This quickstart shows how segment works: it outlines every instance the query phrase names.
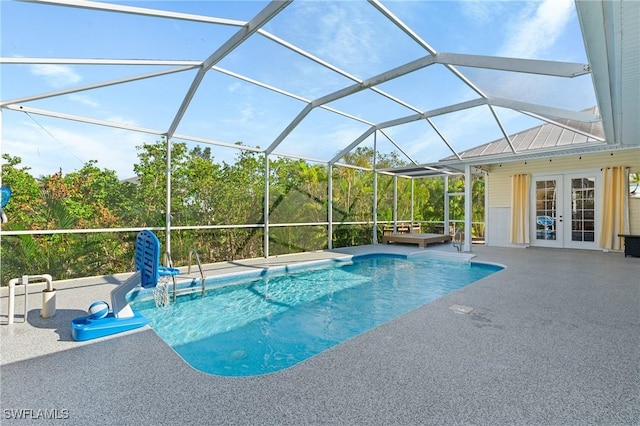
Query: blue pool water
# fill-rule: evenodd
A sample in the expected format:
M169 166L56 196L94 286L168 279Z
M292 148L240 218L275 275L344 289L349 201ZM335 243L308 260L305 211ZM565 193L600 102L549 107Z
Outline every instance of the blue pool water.
M395 255L368 255L354 258L352 262L329 262L322 268L316 267L285 273L270 273L265 276L241 279L235 281L207 282L208 289L205 296L196 295L182 296L165 308L156 308L155 303L142 293L133 298L131 305L149 320L150 327L188 363L195 368L210 374L229 376L248 376L270 373L290 367L323 351L501 269L501 266L445 260L428 257L409 258Z

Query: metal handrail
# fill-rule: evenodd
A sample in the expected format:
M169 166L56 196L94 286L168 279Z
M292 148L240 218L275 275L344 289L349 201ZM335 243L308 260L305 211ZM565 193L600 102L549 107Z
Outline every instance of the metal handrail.
M173 286L173 300L175 303L177 296L177 284L176 280L175 275L171 275ZM165 251L165 257L166 263L168 267L173 268L173 264L171 256L169 252L170 251Z
M196 259L197 265L198 265L201 277L202 296L204 296L205 292L205 278L202 266L197 252L195 249L191 249L189 253L188 264L188 271L187 271L190 275L191 271L191 268L192 264L191 260L192 258L192 254L194 254Z
M457 252L461 252L463 243L462 232L459 230L457 230L453 238L453 240L452 244L457 250Z

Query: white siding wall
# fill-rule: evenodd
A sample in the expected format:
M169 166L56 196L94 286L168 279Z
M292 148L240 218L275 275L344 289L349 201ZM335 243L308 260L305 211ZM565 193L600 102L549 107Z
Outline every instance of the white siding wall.
M487 244L498 246L513 246L509 243L511 188L511 175L519 173L542 174L563 174L577 172L610 166L629 166L631 173L640 173L640 149L632 150L608 152L542 159L512 162L491 165L483 168L489 172L488 183ZM640 198L630 198L629 202L630 216L630 230L632 234L640 234Z

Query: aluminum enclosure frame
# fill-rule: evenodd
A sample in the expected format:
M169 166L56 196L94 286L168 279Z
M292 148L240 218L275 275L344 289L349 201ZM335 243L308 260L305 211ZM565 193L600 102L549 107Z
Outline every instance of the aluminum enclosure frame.
M167 146L166 198L165 245L170 251L171 217L170 211L171 191L170 158L172 139L177 138L205 144L263 153L265 162L265 193L264 254L268 257L269 228L268 199L269 176L268 163L271 155L299 158L327 165L331 182L333 165L340 166L342 158L370 137L384 137L404 156L410 165L398 168L378 170L374 161L374 198L377 176L381 172L408 177L443 176L463 173L469 183L473 167L479 160L463 159L432 118L474 108L487 108L510 147L512 153L501 156L501 160L604 150L624 149L640 144L640 120L622 119L640 111L640 107L634 104L638 91L638 73L632 75L624 70L637 68L637 58L623 63L622 57L638 50L638 41L633 41L633 33L638 31L639 3L628 0L610 1L575 1L589 63L574 63L441 52L433 48L379 0L369 0L369 4L425 51L425 56L364 79L357 77L262 28L289 6L293 0L269 2L253 19L246 22L229 19L82 0L20 0L32 3L101 11L234 27L237 31L203 60L106 59L90 58L0 58L0 64L38 64L164 66L164 70L12 99L0 99L0 130L3 110L18 111L61 119L155 135L165 138ZM240 146L228 142L176 133L183 117L207 72L218 72L296 100L305 104L298 114L265 149ZM31 107L28 102L195 70L196 74L173 118L166 128L152 129ZM219 61L252 37L264 37L354 83L312 100L218 66ZM490 96L472 82L458 67L468 67L567 78L591 75L593 79L600 115ZM556 125L559 118L588 122L601 121L605 131L605 138L586 133L593 142L568 149L560 147L536 153L517 151L494 107L505 108ZM311 159L277 151L282 143L307 116L317 107L369 126L366 130L332 158ZM379 85L434 65L440 65L477 95L475 99L427 111L421 109L380 89ZM456 159L421 165L403 149L402 143L391 138L384 130L411 123L425 120ZM414 112L385 122L374 123L327 105L333 102L367 90L372 91ZM333 223L331 205L332 187L329 183L328 244L331 248ZM466 232L465 250L471 250L471 234ZM631 28L622 40L620 27ZM376 210L375 200L372 216L375 230ZM571 131L584 134L580 129L568 127ZM470 193L470 185L466 184L465 193ZM2 150L2 137L0 131L0 154Z

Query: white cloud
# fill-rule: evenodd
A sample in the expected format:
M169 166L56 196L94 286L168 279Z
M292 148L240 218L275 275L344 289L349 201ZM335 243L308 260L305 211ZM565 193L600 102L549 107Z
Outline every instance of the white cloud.
M362 11L368 9L359 2L339 2L335 3L315 2L299 2L296 11L298 15L287 30L291 34L304 44L307 49L322 59L349 71L361 71L362 65L379 63L380 59L377 54L380 47L374 40L377 29L376 22L372 22ZM303 41L299 38L303 36L308 38ZM309 28L313 24L313 29Z
M560 55L565 54L567 47L566 32L570 30L575 18L575 10L572 0L543 0L525 4L513 18L508 20L502 17L507 26L502 32L506 35L503 44L493 53L498 56L536 59L559 60L568 60ZM566 79L522 73L478 70L465 70L465 74L489 96L501 97L562 108L575 109L585 108L595 102L592 85L589 78ZM500 17L495 15L494 20L499 23ZM509 2L501 2L501 6L509 5Z
M235 81L228 86L227 89L230 93L234 93L240 89L242 85L241 84L239 81Z
M67 173L80 169L88 160L98 160L98 167L115 170L119 177L124 179L133 176L133 165L137 160L135 145L141 145L144 140L151 141L150 137L137 133L94 126L73 128L68 128L43 124L46 131L34 123L20 119L14 121L7 117L11 125L6 126L6 135L3 139L3 152L22 158L22 165L31 168L30 173L34 176L49 175L62 169L63 173Z
M115 116L110 116L106 118L106 121L122 124L130 126L138 126L138 125L137 121L132 119L123 117L118 115L113 115Z
M297 129L291 134L277 147L276 152L301 156L325 161L329 160L345 148L358 137L363 133L364 127L357 124L347 123L327 127L320 130L316 127L312 126L304 129Z
M343 66L350 66L363 62L379 61L372 41L375 25L367 22L365 18L357 14L357 8L346 10L342 8L332 7L332 11L321 20L323 30L321 54L330 61ZM339 4L343 7L347 4Z
M69 99L81 104L94 108L96 108L100 107L100 103L88 96L76 93L74 94L69 95Z
M503 8L501 2L492 2L484 0L469 0L460 2L461 11L464 16L474 22L486 23L491 21L496 16L500 14Z
M551 49L566 28L571 18L574 9L572 0L543 0L545 1L533 3L535 7L524 8L520 16L509 25L506 33L513 35L506 40L499 52L499 56L526 58L540 58L545 56L545 51Z
M30 69L31 74L43 78L51 86L55 88L59 88L79 83L83 78L78 74L69 66L53 64L37 64L31 66Z
M247 104L242 107L241 107L239 111L240 113L239 122L240 124L244 124L253 121L255 118L255 113L254 108L251 104Z

